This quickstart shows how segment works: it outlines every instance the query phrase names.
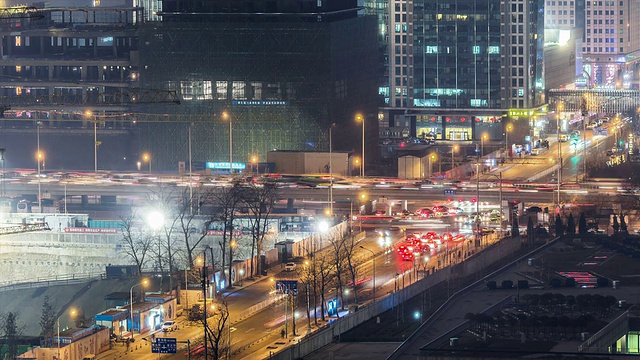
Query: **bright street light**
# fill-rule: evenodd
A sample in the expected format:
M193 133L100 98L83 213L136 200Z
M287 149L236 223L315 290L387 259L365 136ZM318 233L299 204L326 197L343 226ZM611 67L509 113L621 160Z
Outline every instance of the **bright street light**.
M365 120L363 115L361 114L357 114L354 120L358 123L362 122L362 152L361 156L362 156L361 177L365 177Z
M157 230L161 228L164 224L164 215L159 211L153 211L148 214L147 219L147 223L152 230Z
M134 324L133 307L133 289L138 286L142 286L146 287L148 284L148 279L143 279L140 283L132 285L130 289L130 309L131 327L130 331L131 335L131 339L133 339ZM140 328L139 331L140 333Z
M60 359L60 320L64 313L57 318L57 358ZM77 314L77 311L74 308L70 309L69 314L73 320Z
M149 167L149 173L151 173L151 158L149 154L148 153L144 153L142 158L144 162L147 162Z

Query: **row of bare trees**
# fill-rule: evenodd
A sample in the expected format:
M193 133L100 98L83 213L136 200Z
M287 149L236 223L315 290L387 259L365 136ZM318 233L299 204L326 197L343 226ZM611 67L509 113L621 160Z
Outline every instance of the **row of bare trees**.
M340 299L343 310L345 303L345 289L351 289L354 297L354 303L358 303L357 286L361 270L358 265L362 263L366 258L356 254L357 246L357 237L350 231L345 235L339 227L333 227L323 234L316 234L308 245L307 258L303 267L299 270L300 279L305 285L309 305L306 317L310 318L310 308L313 310L314 323L318 325L318 310L323 321L325 320L327 297L335 290L335 297ZM322 244L326 244L325 248L321 249Z
M192 269L198 256L207 248L212 248L213 266L222 269L228 268L228 278L231 279L231 265L238 248L250 248L250 258L254 259L263 252L265 237L269 228L268 218L272 211L276 200L277 188L257 183L234 180L228 186L185 188L172 186L160 187L149 193L143 207L133 210L129 216L122 218L123 236L122 250L138 268L139 273L151 269L160 274L175 274L182 269ZM237 237L234 230L238 229L240 220L249 224L250 237ZM255 260L251 262L248 275L252 277L260 272ZM209 232L213 228L222 230L215 245ZM169 275L169 288L174 289L174 277Z

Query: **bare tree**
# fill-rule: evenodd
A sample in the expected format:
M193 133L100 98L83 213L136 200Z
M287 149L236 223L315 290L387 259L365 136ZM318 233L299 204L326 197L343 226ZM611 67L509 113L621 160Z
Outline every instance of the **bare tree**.
M320 299L321 318L324 322L325 318L326 291L331 281L335 275L334 267L334 263L327 252L319 252L313 258L316 263L315 270L317 273L316 278L318 282L314 289L314 299L317 299L319 291Z
M230 187L220 187L212 191L210 195L214 205L218 207L217 212L217 219L222 222L223 230L223 235L221 240L218 244L220 248L222 256L222 270L225 266L225 256L227 253L227 245L230 247L234 232L234 224L237 209L241 205L244 189L240 181L234 180ZM232 279L231 275L233 258L233 251L228 252L229 258L228 281L224 283L229 287L233 287L231 283Z
M134 211L128 217L121 217L122 222L123 244L124 242L123 252L132 259L136 266L139 274L142 274L142 270L146 263L148 254L149 254L152 243L152 238L147 236L146 235L136 231L134 227L134 222L137 217Z
M257 256L262 253L264 239L268 229L268 218L273 208L277 194L277 188L273 186L268 186L268 184L257 184L253 183L248 187L243 200L243 204L248 208L250 215L251 241L251 258L250 273L251 277L262 272L260 267L255 265Z
M345 236L343 244L344 246L344 253L346 264L347 269L349 272L352 288L354 295L354 299L355 303L358 303L358 295L356 289L356 282L358 275L358 263L360 263L355 257L356 248L357 248L356 244L355 237L352 232L352 234Z
M206 196L202 201L193 195L191 190L187 188L183 193L181 199L180 207L177 214L179 231L184 243L185 255L188 268L192 268L195 260L194 255L195 250L200 246L208 232L208 226L213 219L211 217L202 223L197 218L197 214L207 200Z
M215 309L212 318L202 318L202 324L207 334L207 350L212 351L211 355L212 359L216 360L225 357L227 352L229 352L230 341L229 336L229 312L228 305L223 299L215 305Z
M347 269L347 265L346 238L340 234L336 228L331 228L330 233L328 238L330 246L330 250L332 266L335 275L334 279L336 284L337 291L336 291L341 300L343 310L344 308L344 276Z

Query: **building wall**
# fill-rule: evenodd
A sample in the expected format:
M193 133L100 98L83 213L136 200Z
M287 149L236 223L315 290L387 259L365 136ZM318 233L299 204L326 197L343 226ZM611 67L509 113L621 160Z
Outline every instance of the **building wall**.
M301 174L305 173L304 153L300 152L269 152L267 155L267 162L274 163L276 173L287 174Z
M398 158L398 177L405 179L421 179L428 178L429 173L428 166L428 159L411 156L405 156Z
M322 173L329 174L330 170L335 175L341 175L343 176L347 175L348 155L347 153L332 153L331 155L327 152L321 152L319 153L304 153L305 173ZM331 158L331 170L329 166Z
M577 68L577 57L580 41L574 36L565 43L546 43L544 50L545 72L545 84L548 89L557 89L569 85L573 85L578 74L576 72L581 73L581 68Z

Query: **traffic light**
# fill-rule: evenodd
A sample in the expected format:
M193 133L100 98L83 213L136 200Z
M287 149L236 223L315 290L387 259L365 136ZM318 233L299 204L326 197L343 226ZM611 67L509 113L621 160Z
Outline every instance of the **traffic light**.
M619 140L619 145L621 148L624 144L624 141L623 140Z

